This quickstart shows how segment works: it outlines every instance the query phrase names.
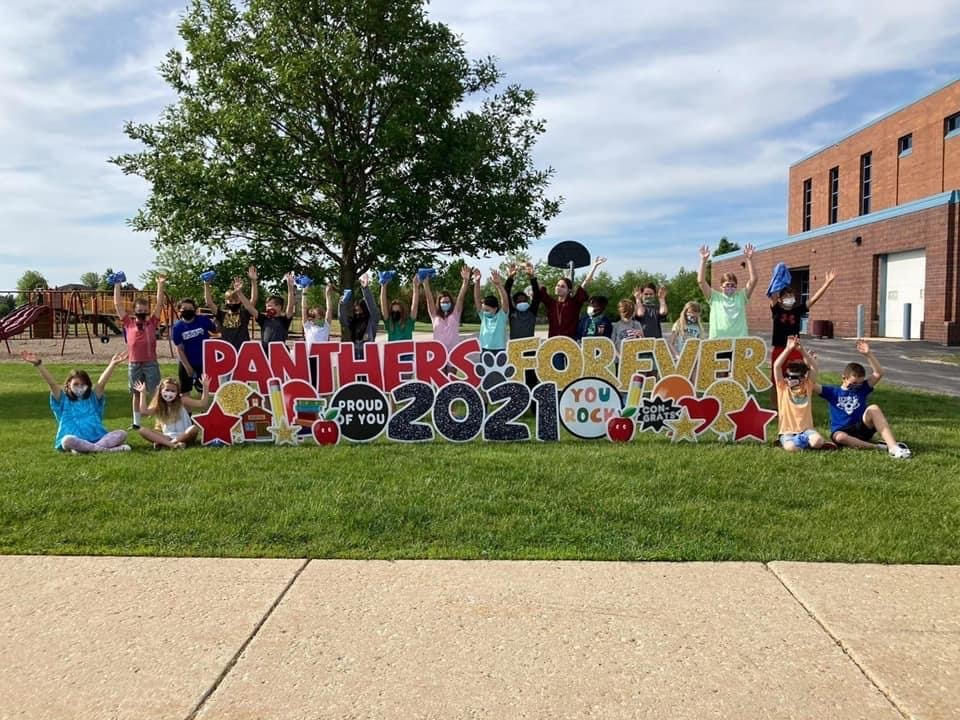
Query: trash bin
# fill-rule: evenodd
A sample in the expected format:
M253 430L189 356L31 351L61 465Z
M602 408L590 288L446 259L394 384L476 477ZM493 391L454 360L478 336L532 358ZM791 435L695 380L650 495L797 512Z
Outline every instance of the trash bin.
M810 324L810 335L814 337L833 339L833 325L831 320L813 320Z

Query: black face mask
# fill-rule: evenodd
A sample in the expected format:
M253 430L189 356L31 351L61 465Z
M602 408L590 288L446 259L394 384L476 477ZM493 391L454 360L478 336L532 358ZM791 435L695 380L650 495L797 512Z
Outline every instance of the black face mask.
M395 322L399 322L401 319L402 315L401 311L392 311L391 314L391 319Z
M181 311L180 316L184 321L189 321L195 318L196 314L195 310L185 310L187 309Z
M230 312L237 313L240 311L241 305L240 303L231 303L226 305Z
M138 312L134 314L136 315L135 316L138 320L142 322L146 320L148 316L148 312Z

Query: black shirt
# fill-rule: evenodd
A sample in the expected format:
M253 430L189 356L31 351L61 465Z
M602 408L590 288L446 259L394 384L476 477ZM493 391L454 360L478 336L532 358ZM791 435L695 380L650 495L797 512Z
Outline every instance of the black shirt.
M785 347L789 336L800 334L801 318L809 312L806 303L801 302L788 309L783 308L779 303L771 307L773 322L772 346L777 347Z

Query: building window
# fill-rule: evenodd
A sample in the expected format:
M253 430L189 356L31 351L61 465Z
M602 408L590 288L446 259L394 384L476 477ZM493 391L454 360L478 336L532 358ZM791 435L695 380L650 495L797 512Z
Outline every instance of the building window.
M898 152L900 157L902 157L910 154L912 150L912 134L908 134L898 139Z
M945 119L945 136L950 137L956 135L960 135L960 113L953 114L955 115L950 116Z
M812 179L806 179L803 183L803 232L809 231L811 228L812 202Z
M839 192L839 166L832 168L829 172L829 211L828 224L835 224L838 220Z
M860 215L865 215L870 213L871 190L871 177L872 153L868 152L861 156L860 169L860 185L861 189L860 196Z

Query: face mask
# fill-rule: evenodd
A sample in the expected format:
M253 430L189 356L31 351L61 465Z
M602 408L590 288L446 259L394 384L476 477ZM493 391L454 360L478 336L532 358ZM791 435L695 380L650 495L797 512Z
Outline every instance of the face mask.
M699 316L693 315L686 315L686 320L688 324L698 324L699 322Z
M146 320L149 313L145 312L139 312L135 313L135 315L138 320L142 322Z
M241 305L240 303L231 303L227 305L228 310L233 313L237 313L240 311Z
M593 317L596 313L596 308L595 308L591 306L587 308L587 312L588 316Z
M496 310L485 309L482 311L484 316L488 318L492 318L495 314Z
M189 321L195 318L196 314L195 310L185 310L187 309L181 311L180 316L184 321Z
M446 313L450 311L452 306L451 303L447 302L441 302L440 305L441 310Z
M174 391L165 390L161 392L161 396L164 401L169 403L176 399L178 392Z
M657 298L653 297L645 298L644 297L643 302L644 306L649 307L654 307L659 304Z
M391 312L391 319L395 322L399 322L401 319L402 315L401 311L395 310Z
M517 310L521 312L525 312L529 310L531 304L527 302L520 302L516 304Z
M265 313L268 317L272 318L277 316L277 310L273 308L267 308L265 312Z
M728 297L733 296L737 291L737 287L723 287L723 294Z
M89 389L89 387L85 385L75 385L71 387L71 391L74 396L79 398L85 396L85 395Z
M803 379L802 376L796 375L788 375L786 376L789 387L795 387L799 385Z
M796 301L792 296L788 298L784 298L780 300L780 304L786 309L790 309L794 306Z

